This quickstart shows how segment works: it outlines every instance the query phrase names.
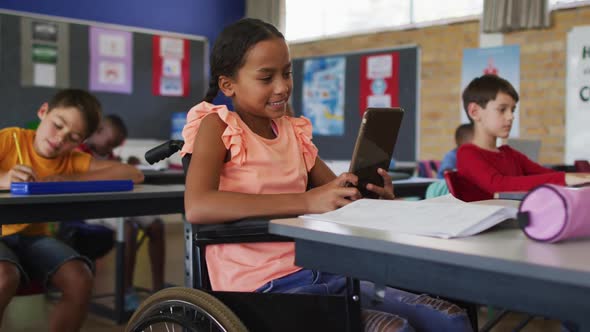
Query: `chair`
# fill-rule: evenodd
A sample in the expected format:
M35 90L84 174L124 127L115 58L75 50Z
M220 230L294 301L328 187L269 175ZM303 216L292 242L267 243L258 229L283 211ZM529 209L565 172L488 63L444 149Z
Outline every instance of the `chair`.
M590 173L590 162L587 160L575 160L574 163L575 171L577 172Z
M429 178L435 178L437 177L437 173L440 166L440 161L436 160L423 160L418 162L417 167L418 165L418 174L416 174L420 177Z
M446 183L450 193L455 197L463 201L469 202L474 201L484 200L494 198L490 194L484 191L459 174L457 171L445 171L444 176Z

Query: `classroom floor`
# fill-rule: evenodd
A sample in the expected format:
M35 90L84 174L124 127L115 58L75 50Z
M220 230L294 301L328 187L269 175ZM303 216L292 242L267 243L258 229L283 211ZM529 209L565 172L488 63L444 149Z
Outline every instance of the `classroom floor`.
M37 296L17 297L12 301L5 313L3 325L0 331L23 332L31 332L46 331L47 327L48 315L52 306L41 294ZM178 285L182 285L184 281L183 277L183 260L184 244L182 223L176 222L176 216L172 216L171 222L167 223L166 232L167 245L166 259L166 282ZM95 293L104 293L111 292L114 288L114 251L96 263L97 270L95 288ZM147 246L143 245L138 255L135 279L135 284L140 287L151 288L151 282L149 260L147 256ZM119 326L108 320L89 313L81 332L89 332L124 331L124 325ZM521 331L528 332L561 332L559 323L555 321L536 318ZM512 331L525 316L518 314L509 314L492 332ZM483 309L479 312L480 328L485 323L488 313Z

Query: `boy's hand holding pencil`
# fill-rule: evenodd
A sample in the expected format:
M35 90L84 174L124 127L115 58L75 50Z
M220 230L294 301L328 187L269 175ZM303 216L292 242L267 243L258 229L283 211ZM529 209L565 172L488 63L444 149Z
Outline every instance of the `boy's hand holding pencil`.
M17 138L16 133L13 133L14 140L17 154L18 162L14 167L2 176L0 176L0 187L9 188L11 182L31 182L36 181L37 177L35 173L31 167L23 164L23 159L22 154L19 143Z

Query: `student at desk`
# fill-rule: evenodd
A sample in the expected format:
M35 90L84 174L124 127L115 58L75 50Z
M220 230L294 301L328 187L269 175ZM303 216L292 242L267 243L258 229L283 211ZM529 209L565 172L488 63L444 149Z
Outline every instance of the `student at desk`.
M439 179L444 179L444 172L448 170L452 170L456 169L457 157L457 152L458 148L464 144L472 142L473 136L473 123L467 124L461 124L456 128L454 137L455 139L456 147L450 151L445 154L441 162L437 175Z
M153 292L164 288L164 264L165 248L164 225L160 216L137 216L126 218L125 229L125 309L129 311L134 310L139 306L139 298L133 287L134 271L136 260L138 227L142 228L149 240L148 249L151 265ZM84 143L79 146L80 150L90 154L96 159L111 160L119 160L112 151L123 143L127 137L127 127L119 116L111 114L105 116L96 130ZM86 220L87 224L103 226L115 232L119 223L117 219L107 218ZM92 232L85 242L92 246L102 245L92 238ZM67 227L67 223L62 226Z
M311 140L312 126L308 119L287 116L287 105L292 90L291 63L288 47L282 34L272 25L256 19L242 19L226 27L214 44L211 56L211 78L205 101L193 107L187 115L187 123L183 131L184 143L182 154L193 153L186 179L185 209L187 220L199 224L228 222L242 218L260 216L275 216L325 212L336 209L360 198L360 192L354 187L346 187L347 183L357 183L357 177L350 173L344 173L337 177L318 156L317 149ZM206 259L213 290L282 293L345 294L345 277L301 268L294 264L295 252L293 242L273 242L208 245L206 252ZM413 331L412 326L424 331L470 331L470 325L465 313L453 304L424 295L417 295L386 287L383 302L373 304L374 285L368 282L361 282L361 304L365 309L363 324L367 327L379 320L389 327L380 331ZM386 187L368 185L367 189L386 199L393 199L393 187L387 171L380 168L379 173L383 178ZM209 104L219 92L232 99L235 112L231 112L224 106ZM307 191L308 181L314 188Z
M471 144L465 144L459 147L457 154L457 168L460 175L490 195L489 199L493 198L494 193L510 191L527 191L541 184L550 183L560 185L575 185L590 181L590 174L557 172L551 169L546 168L530 160L526 156L507 145L496 147L497 138L507 139L513 123L516 104L519 100L518 94L512 85L507 81L495 75L484 75L471 81L464 91L462 96L464 109L474 126L474 137Z
M101 115L100 103L94 96L84 91L72 89L58 92L49 102L42 105L37 113L41 121L36 131L12 127L0 130L0 187L8 188L11 182L34 181L61 181L123 179L131 179L135 182L142 182L143 175L133 167L110 161L97 160L85 153L72 151L96 129ZM37 279L60 290L62 294L51 316L49 326L49 331L79 331L86 314L93 284L92 267L90 261L66 245L48 235L47 224L43 223L27 224L2 225L2 236L0 240L0 317L21 283L26 283L31 279Z

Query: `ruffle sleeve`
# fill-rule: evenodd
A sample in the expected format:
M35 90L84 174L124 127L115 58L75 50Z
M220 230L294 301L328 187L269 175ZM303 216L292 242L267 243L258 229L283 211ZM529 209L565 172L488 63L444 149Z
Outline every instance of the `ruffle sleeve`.
M318 154L318 150L316 146L312 143L312 125L309 119L302 116L297 118L291 117L288 118L292 125L300 147L303 154L304 159L307 171L311 170L315 164L315 161Z
M235 114L228 109L226 105L215 105L205 102L201 102L190 109L187 115L187 122L183 129L182 134L184 140L184 144L181 150L181 156L193 152L195 138L203 118L209 114L213 113L217 113L222 121L228 125L222 134L222 140L225 146L231 153L231 161L236 163L241 166L245 159L245 150L243 145L244 141L243 136L243 130L239 125Z

